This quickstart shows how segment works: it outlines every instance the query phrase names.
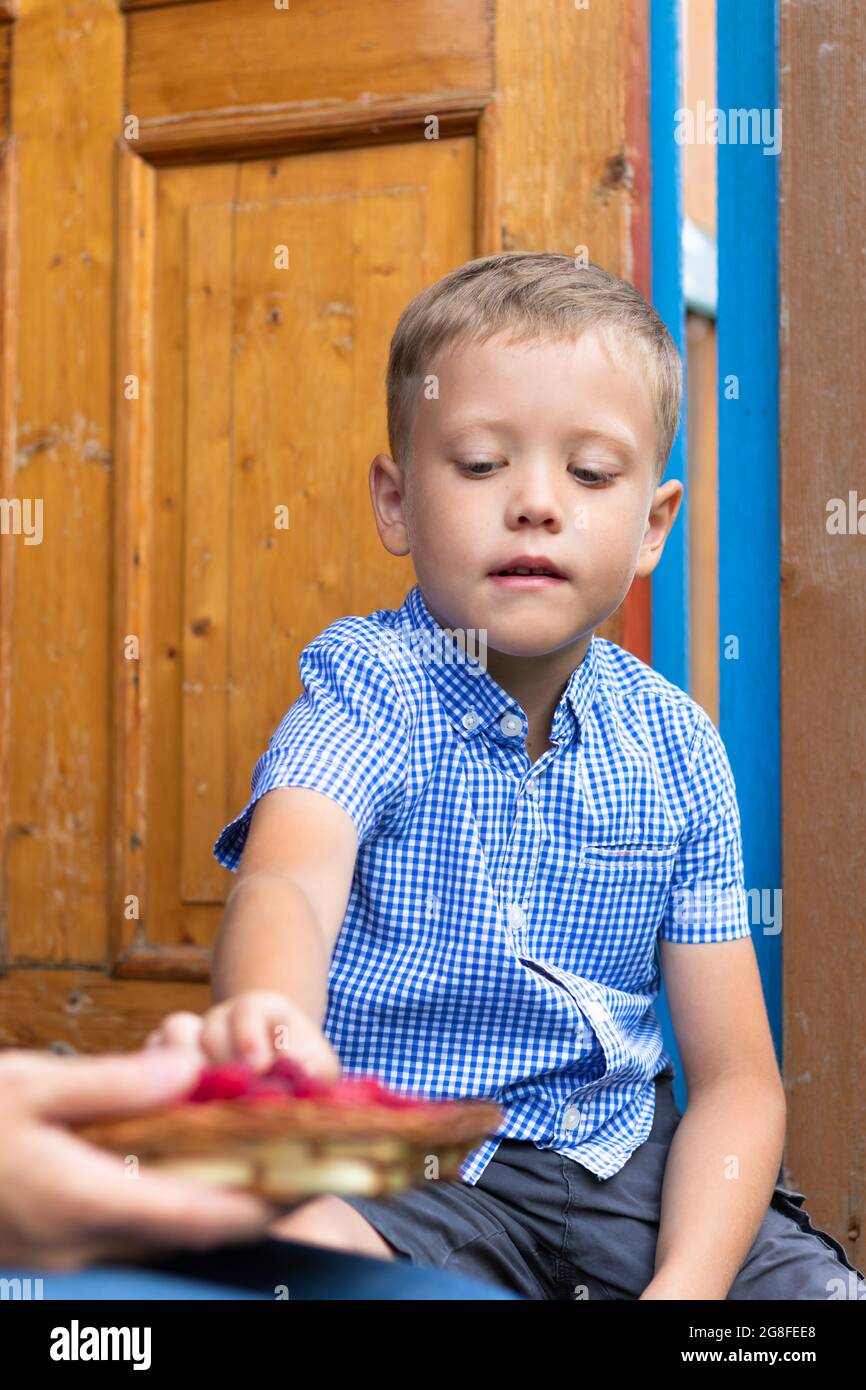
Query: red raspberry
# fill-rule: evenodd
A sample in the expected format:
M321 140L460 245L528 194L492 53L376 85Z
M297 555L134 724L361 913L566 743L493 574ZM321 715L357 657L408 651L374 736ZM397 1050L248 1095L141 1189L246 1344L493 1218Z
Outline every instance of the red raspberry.
M286 1089L285 1085L280 1082L276 1078L272 1080L265 1076L257 1076L250 1083L249 1088L242 1098L244 1099L257 1100L267 1097L284 1101L290 1093Z
M186 1100L193 1103L246 1099L253 1103L273 1103L288 1099L321 1098L338 1105L353 1107L379 1105L395 1109L425 1107L433 1103L421 1096L393 1091L373 1075L342 1077L337 1082L327 1082L308 1074L294 1058L283 1057L276 1060L266 1074L260 1075L246 1062L233 1062L203 1070Z
M284 1093L300 1098L314 1097L327 1094L330 1088L330 1084L308 1074L296 1060L288 1057L281 1057L276 1060L266 1075L268 1081L272 1080L281 1085Z
M200 1074L196 1085L186 1098L188 1102L195 1103L217 1100L232 1100L247 1094L251 1084L255 1079L255 1072L248 1064L241 1062L234 1062L219 1066L205 1069Z
M426 1105L430 1103L423 1096L393 1090L375 1076L356 1078L356 1084L363 1085L368 1095L369 1100L386 1107L395 1108L414 1108L420 1105Z
M360 1105L360 1106L379 1103L380 1088L378 1083L373 1079L364 1078L360 1079L344 1078L332 1086L326 1098L330 1102L349 1107Z

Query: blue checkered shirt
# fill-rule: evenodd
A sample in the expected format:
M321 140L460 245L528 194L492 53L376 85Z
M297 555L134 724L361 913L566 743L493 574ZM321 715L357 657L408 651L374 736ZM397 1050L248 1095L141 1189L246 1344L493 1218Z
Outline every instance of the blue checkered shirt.
M651 1132L657 1073L673 1069L653 1006L660 986L656 938L683 943L719 942L749 935L738 806L732 773L720 735L699 705L632 654L595 635L558 701L547 751L530 765L525 712L477 660L482 634L456 636L437 624L416 584L399 607L335 620L300 654L302 693L286 713L254 768L250 802L220 834L213 853L230 870L239 864L253 806L270 789L290 785L315 789L341 804L357 826L359 846L349 905L332 956L324 1030L348 1074L374 1073L391 1086L431 1097L488 1097L498 1101L505 1115L499 1130L464 1160L459 1177L473 1185L505 1137L534 1142L579 1162L600 1179L615 1174Z

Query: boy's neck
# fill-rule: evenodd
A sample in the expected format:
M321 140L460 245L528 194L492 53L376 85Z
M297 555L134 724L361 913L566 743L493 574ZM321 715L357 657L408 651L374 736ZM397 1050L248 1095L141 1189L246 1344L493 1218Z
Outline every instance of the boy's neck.
M531 761L535 761L550 745L549 736L555 711L573 673L583 661L593 635L589 632L573 644L542 656L528 658L502 653L487 646L487 672L520 705L527 717L529 728L526 744Z

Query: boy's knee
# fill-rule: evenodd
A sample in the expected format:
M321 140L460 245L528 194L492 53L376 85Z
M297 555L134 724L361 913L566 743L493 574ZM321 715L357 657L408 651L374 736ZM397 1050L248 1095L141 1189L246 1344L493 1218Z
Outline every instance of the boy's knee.
M787 1199L788 1194L783 1193L784 1202L770 1207L750 1252L728 1295L729 1300L784 1301L860 1301L866 1299L866 1283L859 1271L848 1267L843 1249L832 1235L813 1226L807 1210Z
M396 1252L361 1213L337 1196L328 1194L307 1201L286 1216L278 1219L269 1229L269 1234L275 1237L337 1249L350 1253L392 1259L396 1257Z

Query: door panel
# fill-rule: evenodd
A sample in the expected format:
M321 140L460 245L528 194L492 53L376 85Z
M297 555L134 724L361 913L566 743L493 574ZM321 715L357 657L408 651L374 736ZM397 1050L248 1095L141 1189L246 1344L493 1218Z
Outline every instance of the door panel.
M155 291L154 516L158 518L152 553L152 719L147 734L150 913L139 946L211 942L228 877L211 853L216 834L247 800L251 768L284 712L300 692L297 670L300 650L329 622L343 614L399 604L415 577L408 559L397 561L380 547L367 489L369 463L386 439L383 387L390 334L403 305L425 285L472 255L473 147L466 138L430 143L421 162L413 146L385 145L360 162L349 150L246 163L224 171L211 165L204 183L189 169L159 171ZM231 185L232 201L211 201L218 172ZM172 360L159 362L164 344Z

